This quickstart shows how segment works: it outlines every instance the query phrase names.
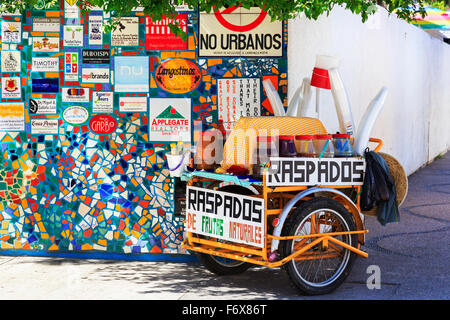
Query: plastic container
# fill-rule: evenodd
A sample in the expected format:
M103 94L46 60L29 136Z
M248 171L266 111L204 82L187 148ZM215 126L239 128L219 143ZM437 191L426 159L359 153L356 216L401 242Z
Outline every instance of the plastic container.
M338 157L349 157L353 156L353 149L350 140L350 134L334 134L332 135L333 139L333 144L335 151L335 156Z
M318 155L316 152L313 141L314 137L313 135L299 135L295 136L295 146L297 154L297 156L302 157L317 157Z
M218 152L219 144L217 137L217 130L212 130L210 131L206 131L200 132L199 140L196 147L196 151L194 161L195 166L197 170L213 170L215 166L216 162L216 152Z
M262 177L263 170L266 163L270 161L270 157L278 156L278 152L276 148L276 137L272 136L257 136L257 146L253 157L254 161L252 173L254 177L258 179Z
M279 156L282 157L296 157L297 155L296 149L295 147L294 136L289 136L285 135L283 136L279 136Z
M330 158L334 157L334 149L332 141L332 135L315 135L313 140L315 149L317 153L319 158Z
M169 170L171 178L172 177L180 177L182 172L186 170L187 165L189 164L190 158L190 151L186 150L183 154L172 155L170 152L166 153L167 162L167 166Z

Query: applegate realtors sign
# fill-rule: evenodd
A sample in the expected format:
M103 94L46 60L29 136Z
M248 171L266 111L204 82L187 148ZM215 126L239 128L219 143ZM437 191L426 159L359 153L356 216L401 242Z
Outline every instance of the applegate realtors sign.
M264 200L259 198L248 196L239 195L231 193L194 187L187 187L186 231L233 242L242 243L262 248L264 247L265 228L264 207Z
M252 57L263 56L270 57L281 57L283 49L282 46L282 21L271 21L271 17L263 10L259 8L253 8L247 9L243 8L239 5L226 8L218 9L214 7L212 13L200 12L199 43L199 56L211 57L212 56L243 56Z

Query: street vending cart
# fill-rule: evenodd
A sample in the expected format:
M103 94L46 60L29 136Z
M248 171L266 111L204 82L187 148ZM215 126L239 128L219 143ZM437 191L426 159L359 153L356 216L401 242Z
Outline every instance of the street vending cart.
M199 259L207 269L219 275L228 275L242 273L254 264L271 268L284 267L292 283L301 293L312 295L329 293L337 288L349 274L356 256L368 257L367 253L361 250L367 230L364 225L360 207L361 187L364 179L365 161L362 157L321 158L317 157L271 157L260 180L251 176L242 176L198 170L184 173L183 179L187 181L186 196L186 238L182 244L183 248L196 253ZM379 152L383 142L377 139L369 139L378 144L373 151Z

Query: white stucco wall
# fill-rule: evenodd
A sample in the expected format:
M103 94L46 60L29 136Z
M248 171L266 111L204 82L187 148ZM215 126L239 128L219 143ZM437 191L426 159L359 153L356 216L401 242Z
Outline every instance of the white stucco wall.
M376 14L363 24L360 17L340 7L336 7L329 16L322 16L316 21L300 17L289 21L288 62L288 93L289 101L304 77L311 77L317 55L330 55L340 58L339 71L348 95L356 129L369 103L384 85L389 91L385 105L370 136L380 138L385 142L382 151L391 154L401 162L409 175L441 153L445 153L450 147L450 45L430 36L425 32L387 13L383 8L379 8ZM321 90L320 99L321 119L330 133L338 131L338 123L331 92L326 90Z

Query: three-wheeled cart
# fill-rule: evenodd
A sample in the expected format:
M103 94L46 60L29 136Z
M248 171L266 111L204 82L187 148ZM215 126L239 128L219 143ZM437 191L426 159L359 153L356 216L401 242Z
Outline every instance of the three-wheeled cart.
M187 174L183 177L187 182L186 205L186 224L187 236L182 244L183 248L196 253L199 259L207 269L219 275L228 275L242 273L254 264L273 268L284 267L291 281L301 293L309 295L325 294L335 290L348 276L357 255L368 258L368 254L359 248L364 244L365 229L360 208L360 198L365 162L362 157L321 159L315 158L272 159L262 180L241 179L236 176L196 171ZM379 144L374 151L378 152L382 145L381 139L369 139Z

